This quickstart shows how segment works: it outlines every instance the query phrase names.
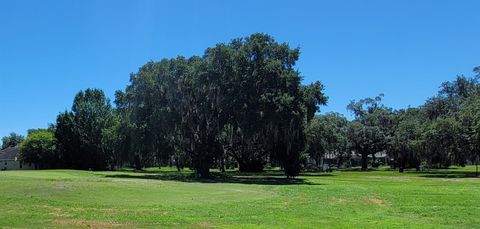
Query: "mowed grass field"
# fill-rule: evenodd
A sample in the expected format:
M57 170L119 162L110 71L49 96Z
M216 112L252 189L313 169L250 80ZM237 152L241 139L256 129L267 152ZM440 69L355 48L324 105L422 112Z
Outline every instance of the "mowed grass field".
M242 174L230 171L227 175L216 174L213 180L196 180L191 178L188 172L179 173L171 169L152 169L140 172L127 171L109 172L100 172L65 170L25 171L0 171L0 227L13 228L480 228L480 178L474 178L474 167L446 169L419 173L409 171L403 174L393 171L374 171L366 172L344 171L329 173L305 173L296 181L285 180L280 171L271 171L260 174Z

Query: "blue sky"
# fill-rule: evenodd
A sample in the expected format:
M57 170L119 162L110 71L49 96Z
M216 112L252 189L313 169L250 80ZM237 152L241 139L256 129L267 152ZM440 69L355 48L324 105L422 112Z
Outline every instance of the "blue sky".
M114 90L123 89L128 83L129 75L149 60L155 60L179 56L201 55L205 49L219 42L225 42L257 32L269 33L281 42L287 42L293 47L300 47L302 53L297 66L306 83L320 79L325 85L330 104L321 111L334 111L347 114L346 107L350 100L374 96L380 93L385 93L385 104L395 108L420 105L430 96L435 94L441 82L452 79L458 74L472 75L472 67L480 65L480 1L414 0L350 1L340 0L318 1L222 1L106 1L71 0L47 1L4 0L0 2L0 137L14 131L23 134L30 128L40 128L54 122L58 113L70 108L74 95L80 90L91 87L103 89L113 99Z

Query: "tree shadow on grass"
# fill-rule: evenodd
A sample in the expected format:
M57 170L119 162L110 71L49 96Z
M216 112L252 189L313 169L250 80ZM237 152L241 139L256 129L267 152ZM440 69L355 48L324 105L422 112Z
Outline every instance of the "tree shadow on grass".
M480 178L480 177L477 177L475 171L453 171L449 169L450 170L443 170L445 171L440 170L428 171L423 172L419 172L421 177L432 178L477 178L475 177Z
M311 172L307 173L303 173L299 175L301 176L308 177L326 177L337 176L333 173L325 173L321 172L323 173L317 172Z
M381 169L377 168L368 167L368 169L366 170L362 170L361 167L352 167L348 168L343 168L338 170L338 171L351 172L371 172L382 171Z
M111 178L134 179L161 180L164 181L174 181L194 183L225 183L244 184L267 185L320 185L322 184L310 182L304 179L296 178L298 179L290 179L283 177L279 177L275 175L270 174L258 175L257 173L253 174L244 174L238 175L238 173L234 174L223 173L212 173L212 177L208 179L204 179L196 178L193 173L188 174L182 173L134 173L130 174L121 174L107 175L104 177Z
M169 170L153 169L146 169L138 170L127 168L128 169L120 168L122 169L117 169L114 171L121 172L135 173L144 174L189 174L192 172L188 170L176 171L178 170Z

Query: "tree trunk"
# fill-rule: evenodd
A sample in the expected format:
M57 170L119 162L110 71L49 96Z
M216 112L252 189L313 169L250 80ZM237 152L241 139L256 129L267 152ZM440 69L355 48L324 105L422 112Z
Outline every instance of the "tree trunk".
M479 173L478 169L479 155L477 155L476 160L476 176L477 178L479 174L477 173Z
M406 161L403 156L403 154L400 160L399 172L402 173L404 172L404 168L405 168Z
M195 171L198 178L202 178L202 179L206 178L210 178L210 171L209 166L206 166L202 164L200 165L198 165L196 169L195 167Z
M259 160L252 160L248 161L240 161L238 162L239 166L239 171L242 172L262 172L264 168L263 162Z
M361 161L361 166L362 166L361 170L363 171L367 171L368 169L368 154L366 153L362 153L361 156L362 156Z
M224 173L226 172L225 165L225 160L223 156L220 160L220 170L223 174Z
M142 168L140 157L139 155L135 155L134 159L135 169L137 170L141 170Z

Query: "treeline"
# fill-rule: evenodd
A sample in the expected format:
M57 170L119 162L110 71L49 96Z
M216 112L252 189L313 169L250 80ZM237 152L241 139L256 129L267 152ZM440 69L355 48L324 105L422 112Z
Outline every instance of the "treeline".
M208 48L202 57L166 59L156 62L150 62L139 69L138 73L131 75L130 83L124 91L117 91L114 109L101 90L88 89L76 95L71 111L67 111L59 115L51 133L55 140L55 150L47 159L36 153L30 156L29 152L42 152L44 149L28 149L28 142L34 138L29 136L22 146L25 161L34 162L44 167L54 167L101 170L126 165L138 168L173 163L179 168L190 167L201 177L208 177L212 167L224 170L235 162L241 171L261 171L267 163L282 167L287 176L297 176L301 169L300 159L306 143L305 127L319 109L327 100L323 93L323 85L319 82L302 86L300 74L294 67L300 53L298 48L292 49L286 43L280 44L266 34L255 34L243 39L236 39L228 44L219 44L212 48Z
M360 155L362 170L381 164L375 157L381 151L392 159L387 163L401 171L406 168L434 167L443 168L453 164L461 165L478 161L480 149L480 69L476 68L474 77L458 76L456 80L442 84L441 90L421 107L397 110L387 107L382 103L383 95L351 102L347 108L355 118L350 121L340 114L317 115L320 106L327 103L322 84L318 82L302 86L302 78L295 66L300 54L299 48L293 49L285 43L278 43L271 36L264 34L254 34L244 39L235 39L227 44L219 44L206 50L203 56L181 57L147 63L130 76L130 84L123 90L115 93L115 107L100 89L89 89L80 92L75 96L71 110L59 114L55 123L46 130L32 130L21 145L22 160L34 163L41 168L65 168L103 170L123 166L129 166L139 169L154 166L175 166L179 169L186 167L192 168L199 177L209 177L211 168L221 169L237 168L241 171L258 172L269 166L281 167L288 177L294 177L304 168L313 163L319 165L327 159L339 166L351 164L352 157Z
M443 83L437 95L430 98L421 107L395 110L386 106L382 103L383 95L351 102L346 108L354 115L354 120L350 121L338 114L329 114L316 116L307 127L307 152L310 158L316 159L317 163L327 155L333 156L337 165L348 164L352 156L360 155L362 170L367 170L369 165L376 166L386 162L377 160L375 156L380 152L387 155L391 159L386 163L402 172L406 168L446 168L452 165L478 164L480 152L480 68L476 67L474 77L459 76L453 81Z

